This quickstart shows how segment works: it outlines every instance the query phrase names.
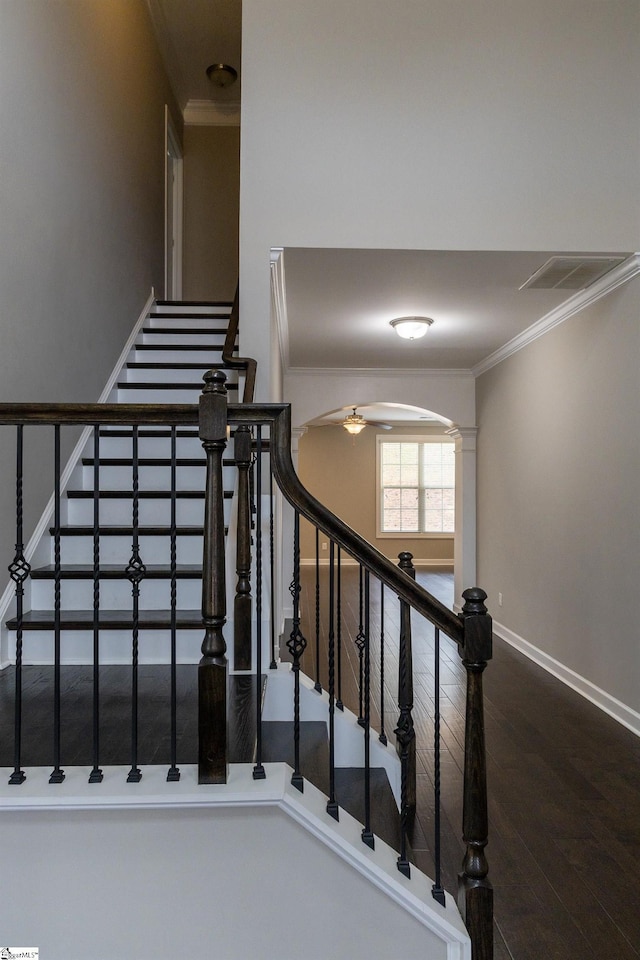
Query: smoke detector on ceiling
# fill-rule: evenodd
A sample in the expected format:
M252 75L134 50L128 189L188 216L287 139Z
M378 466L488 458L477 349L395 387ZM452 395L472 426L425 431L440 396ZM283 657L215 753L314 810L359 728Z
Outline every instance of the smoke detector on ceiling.
M586 288L625 260L625 256L595 256L555 256L546 261L519 289L549 289L572 290L577 291Z

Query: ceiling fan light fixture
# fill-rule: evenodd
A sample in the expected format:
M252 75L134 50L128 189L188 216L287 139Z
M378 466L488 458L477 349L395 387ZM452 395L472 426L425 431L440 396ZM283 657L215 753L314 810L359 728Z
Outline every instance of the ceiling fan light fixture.
M213 63L206 70L207 76L211 83L220 88L225 88L230 86L237 80L238 74L235 68L227 64L221 63Z
M410 316L393 319L389 322L400 338L411 340L418 339L424 336L434 321L430 317Z
M356 407L353 408L353 413L345 417L342 424L349 434L356 436L366 427L367 423L362 416L356 413Z

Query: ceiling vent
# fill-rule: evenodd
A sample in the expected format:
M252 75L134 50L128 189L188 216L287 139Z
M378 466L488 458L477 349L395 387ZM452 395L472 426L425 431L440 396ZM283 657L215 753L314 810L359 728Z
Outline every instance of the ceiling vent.
M616 266L624 261L625 256L582 256L571 257L553 256L529 278L519 289L538 289L581 290L589 286Z

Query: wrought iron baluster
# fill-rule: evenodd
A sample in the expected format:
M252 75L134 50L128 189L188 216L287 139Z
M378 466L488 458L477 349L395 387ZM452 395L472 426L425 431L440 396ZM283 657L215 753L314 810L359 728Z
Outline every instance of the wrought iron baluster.
M167 782L174 782L180 780L180 771L177 765L177 429L175 425L171 426L170 442L170 605L170 654L171 658L170 673L170 709L171 717L170 748L171 754L170 765L167 775Z
M270 621L271 658L270 669L274 670L277 669L276 651L276 626L275 603L275 542L274 519L274 498L273 475L271 468L271 452L269 447L269 497L270 505L269 526L270 548L270 608L271 612Z
M60 478L61 474L60 459L60 424L55 424L54 429L54 768L49 779L50 783L61 783L66 776L61 768L61 611L61 501Z
M139 543L139 461L138 448L139 428L136 424L132 428L132 554L126 569L127 576L132 585L132 672L131 749L131 768L127 777L127 782L140 782L142 773L138 766L138 677L139 655L139 608L140 584L146 572L146 568L140 556Z
M337 604L336 613L337 628L336 632L337 638L337 693L336 708L342 711L344 710L344 706L342 698L342 588L341 565L341 549L338 544L337 551L336 588L336 600Z
M253 515L254 492L253 474L251 470L251 434L248 426L241 425L236 429L234 439L234 457L238 472L236 558L236 572L237 576L236 593L234 600L234 668L240 670L250 670L252 661L251 636L252 599L251 594L251 534Z
M445 906L445 893L441 883L441 765L440 742L440 629L435 626L434 631L434 857L435 875L432 890L432 897L442 905Z
M315 670L316 676L314 688L318 693L322 693L322 685L320 681L320 552L319 529L317 526L315 529Z
M363 677L364 669L363 658L365 642L365 638L363 628L363 592L364 576L362 564L359 567L359 610L358 631L355 640L355 644L358 650L359 666L359 710L358 723L364 726L363 705Z
M25 781L27 775L21 768L22 718L22 670L23 648L23 620L24 584L29 575L32 566L24 559L23 528L23 426L18 424L16 444L16 538L14 559L8 568L11 578L15 584L16 610L16 645L14 711L14 768L8 782L11 785L19 785Z
M327 813L335 819L339 821L339 809L335 792L335 662L335 584L334 569L335 549L334 540L330 540L329 572L329 622L328 645L328 674L329 716L329 796L327 804Z
M256 576L256 761L253 772L253 779L266 779L266 773L262 761L262 554L263 550L262 545L262 427L258 425L256 431Z
M287 647L293 660L292 668L294 675L294 772L291 779L291 784L303 793L304 783L300 768L300 659L306 648L307 643L300 629L300 608L299 604L300 594L300 516L296 510L294 520L294 565L293 578L289 588L293 601L293 621L291 634L287 642Z
M99 768L100 746L100 624L99 620L100 600L100 438L100 425L95 423L94 428L93 461L93 766L89 778L89 783L100 783L103 779L103 771Z
M379 737L380 742L385 746L388 742L384 727L385 705L385 695L384 691L385 673L385 642L384 619L384 583L380 581L380 617L381 621L380 644L380 708L381 730Z
M364 826L362 832L362 840L370 848L374 849L374 837L371 827L371 785L370 778L371 774L370 755L370 672L371 668L370 659L370 572L366 570L364 576L364 723Z
M405 602L400 600L400 632L398 693L399 719L395 732L401 764L401 850L397 862L398 870L406 876L410 877L410 865L407 852L408 832L412 812L415 808L415 800L412 805L412 796L415 796L412 786L412 780L415 775L415 732L412 715L413 705L413 687L410 606ZM402 552L400 556L400 567L411 576L413 570L411 553Z

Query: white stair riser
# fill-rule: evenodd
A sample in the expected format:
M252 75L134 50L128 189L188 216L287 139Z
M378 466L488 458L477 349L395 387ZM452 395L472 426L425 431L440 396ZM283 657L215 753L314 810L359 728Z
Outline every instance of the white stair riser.
M101 464L99 478L101 490L126 490L131 489L132 481L132 466L110 466ZM139 466L139 489L144 490L170 490L171 474L170 464L164 466ZM203 491L205 486L206 466L204 462L201 466L176 466L176 490L194 490ZM83 490L93 490L93 465L85 465L83 469ZM232 483L231 468L224 468L228 471L227 480Z
M100 564L119 564L126 567L132 552L132 535L127 536L101 536L99 540ZM93 564L93 538L88 535L62 538L61 549L62 564ZM154 563L170 565L170 536L168 535L140 536L139 541L140 554L143 559L152 558ZM177 564L201 564L203 556L203 535L189 535L176 537ZM51 554L51 563L54 562L54 546L52 537Z
M93 632L88 630L62 630L61 635L61 663L93 663ZM116 631L104 630L100 632L100 663L131 663L132 634L130 628ZM171 643L169 630L154 630L140 629L139 634L139 660L141 664L170 662ZM23 636L23 663L53 663L53 631L27 631ZM176 637L177 661L181 663L196 663L200 660L203 628L199 627L188 630L178 630ZM15 643L12 636L10 643L10 655L15 657Z
M192 314L188 317L184 317L179 315L167 317L160 317L152 314L145 326L160 330L165 329L170 329L194 327L219 330L224 329L228 326L228 316L224 317L212 317L206 314Z
M151 383L147 389L128 389L124 387L119 387L117 393L117 402L121 403L142 404L146 403L197 404L201 393L200 389L179 389L167 391L159 387L155 389ZM229 400L234 401L235 396Z
M209 365L222 362L222 343L217 344L211 344L207 342L205 350L196 349L178 350L151 349L139 350L134 350L133 358L134 362L150 362L169 363L173 360L180 362L194 362L202 365L205 371ZM168 338L164 337L160 344L164 344Z
M153 384L174 383L191 383L204 387L203 375L209 368L206 362L201 363L198 359L199 369L186 369L166 367L161 369L153 368L149 369L141 368L128 368L126 372L126 381L130 383L149 383ZM237 382L237 378L233 371L225 371L227 378L227 384ZM174 362L183 362L178 358L173 356Z
M91 610L93 606L93 582L89 580L65 580L61 581L61 601L62 609L79 610ZM130 609L132 605L132 584L127 580L116 580L106 579L100 581L100 607L105 610L116 609ZM144 610L168 610L170 606L171 587L169 580L145 579L140 584L139 609ZM198 610L202 601L202 581L195 579L177 581L177 609ZM54 584L52 580L33 580L31 586L31 610L52 610L54 605Z
M171 454L171 442L170 437L139 437L138 444L138 451L140 459L169 458ZM103 434L100 438L100 458L130 458L132 454L132 441L130 437L113 437ZM176 446L176 455L178 459L204 459L204 453L202 442L195 434L193 438L177 437ZM84 451L84 457L93 457L93 442L91 441Z
M178 334L170 334L166 332L148 330L142 334L142 338L141 342L146 345L164 345L175 344L179 346L189 344L209 347L213 350L221 352L223 347L225 338L223 334L216 334L207 332L201 333L186 332Z
M130 525L132 521L132 500L118 499L102 500L100 504L100 522L105 525ZM139 501L139 525L170 525L170 502L168 498ZM204 499L179 500L176 507L177 525L204 525ZM91 499L70 499L68 503L68 524L73 525L87 525L93 523L93 503ZM229 522L230 508L230 501L224 501L225 524Z
M201 317L213 313L220 314L225 313L228 317L231 312L231 305L225 304L222 305L178 303L168 305L160 304L155 304L151 309L150 316L154 317L158 314L182 314L187 313L194 317Z

